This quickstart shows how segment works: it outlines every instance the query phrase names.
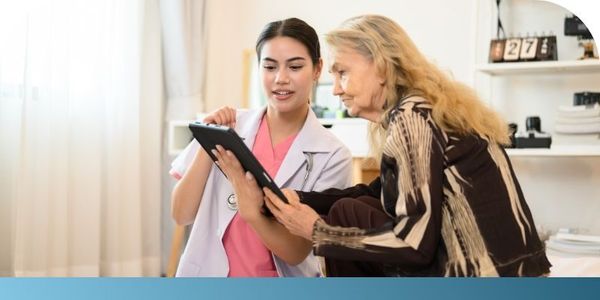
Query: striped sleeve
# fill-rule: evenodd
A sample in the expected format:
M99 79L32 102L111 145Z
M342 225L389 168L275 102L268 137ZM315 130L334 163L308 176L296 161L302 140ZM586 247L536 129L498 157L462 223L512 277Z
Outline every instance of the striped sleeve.
M441 207L443 196L444 143L442 134L432 121L430 116L410 108L397 111L389 126L387 138L383 151L381 181L383 209L390 218L389 224L383 228L364 229L335 227L322 222L316 223L314 233L315 250L317 254L333 258L383 262L409 266L423 266L432 262L440 240L441 216Z

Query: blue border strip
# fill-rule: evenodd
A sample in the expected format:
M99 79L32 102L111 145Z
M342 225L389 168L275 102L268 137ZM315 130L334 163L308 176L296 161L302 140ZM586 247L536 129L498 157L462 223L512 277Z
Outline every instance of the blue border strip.
M264 279L170 278L1 278L0 283L0 299L200 299L276 299L280 300L299 299L456 299L593 299L600 299L600 278L474 278L470 279L458 278L378 278L374 279L356 278L344 278L298 279L286 278Z

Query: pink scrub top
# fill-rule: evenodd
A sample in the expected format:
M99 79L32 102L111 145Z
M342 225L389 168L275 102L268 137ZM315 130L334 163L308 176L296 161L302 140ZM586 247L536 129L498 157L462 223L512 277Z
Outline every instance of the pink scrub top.
M229 264L229 270L228 277L279 277L271 253L262 242L257 233L240 217L239 213L236 213L223 236L223 243ZM277 145L273 146L265 116L263 115L255 140L252 151L269 175L274 179L280 167L297 134L292 135Z

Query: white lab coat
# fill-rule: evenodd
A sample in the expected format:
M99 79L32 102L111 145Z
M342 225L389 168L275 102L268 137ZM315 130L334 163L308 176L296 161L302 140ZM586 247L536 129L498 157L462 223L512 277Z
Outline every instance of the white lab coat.
M303 191L320 191L331 187L342 188L350 186L352 175L351 153L336 137L321 125L313 112L310 109L306 121L291 146L274 180L278 186L295 189L302 188L307 171L307 160L304 153L313 153L313 165L305 184ZM226 199L234 192L231 185L214 164L207 180L202 200L186 246L181 258L176 276L183 277L208 276L213 277L226 277L229 270L228 262L222 241L223 235L236 212L227 207ZM237 113L236 131L244 140L246 145L251 149L261 120L265 112L265 108ZM275 265L280 276L286 277L295 276L312 277L320 275L317 258L310 254L303 262L295 266L289 265L273 254ZM173 162L171 173L184 174L200 146L194 139Z

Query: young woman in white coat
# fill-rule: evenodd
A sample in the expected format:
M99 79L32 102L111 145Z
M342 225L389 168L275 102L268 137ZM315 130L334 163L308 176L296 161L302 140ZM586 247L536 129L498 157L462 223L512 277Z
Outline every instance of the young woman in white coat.
M343 188L351 184L351 155L347 148L320 124L310 108L310 98L322 68L318 37L313 28L301 20L293 18L267 24L257 40L256 47L263 89L268 103L266 108L242 112L226 107L211 113L203 121L233 127L279 186L306 191L318 191L331 187ZM246 277L319 276L318 260L313 256L298 255L297 247L306 247L306 240L292 234L273 218L264 216L257 207L264 195L254 187L256 183L250 174L228 173L226 177L220 172L197 142L193 141L173 162L171 174L180 180L172 192L172 216L177 223L183 225L194 224L178 268L177 276Z

